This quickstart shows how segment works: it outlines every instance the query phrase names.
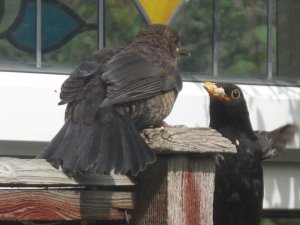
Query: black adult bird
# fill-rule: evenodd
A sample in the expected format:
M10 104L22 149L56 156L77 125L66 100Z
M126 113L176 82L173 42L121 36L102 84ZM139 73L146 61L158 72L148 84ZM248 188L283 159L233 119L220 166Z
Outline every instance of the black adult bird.
M65 124L42 153L37 157L46 159L57 168L61 166L64 171L72 175L78 173L88 172L107 173L114 169L116 173L136 175L145 168L148 163L152 163L156 159L155 155L144 142L139 135L139 130L146 128L160 126L165 118L170 112L177 96L182 87L182 83L177 66L178 55L188 55L186 50L180 48L180 39L177 33L164 25L149 25L140 31L130 45L117 49L105 48L97 52L89 59L77 67L61 87L60 104L68 104L65 115Z
M284 148L287 142L293 139L296 129L295 125L286 125L269 132L265 131L253 131L245 99L240 88L234 84L205 82L204 87L210 95L210 126L218 131L236 145L237 150L237 154L219 156L217 162L215 182L214 205L214 225L258 225L260 220L262 208L263 194L263 178L262 161L275 155L276 153Z

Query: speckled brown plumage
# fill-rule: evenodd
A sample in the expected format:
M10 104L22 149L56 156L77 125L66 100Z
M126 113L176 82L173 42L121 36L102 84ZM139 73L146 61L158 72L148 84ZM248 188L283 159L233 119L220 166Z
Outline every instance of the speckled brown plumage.
M88 172L107 173L114 169L116 173L135 175L144 169L148 163L152 163L155 159L155 155L144 142L139 135L138 130L143 128L160 126L165 118L171 111L177 96L182 87L182 82L177 67L178 55L187 54L185 50L180 49L180 39L176 32L163 25L150 25L140 31L130 45L114 49L105 48L97 52L89 59L78 67L62 85L59 104L67 104L64 125L48 146L38 157L46 159L56 167L60 166L68 173Z

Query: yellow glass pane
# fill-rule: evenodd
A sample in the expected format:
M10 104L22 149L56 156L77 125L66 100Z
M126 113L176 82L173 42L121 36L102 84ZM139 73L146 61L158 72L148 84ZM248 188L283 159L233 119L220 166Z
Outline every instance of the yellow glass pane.
M181 4L182 4L183 0L150 0L152 1L146 0L139 0L139 4L143 7L143 10L146 14L151 23L153 23L168 24L170 21L172 17L179 9Z

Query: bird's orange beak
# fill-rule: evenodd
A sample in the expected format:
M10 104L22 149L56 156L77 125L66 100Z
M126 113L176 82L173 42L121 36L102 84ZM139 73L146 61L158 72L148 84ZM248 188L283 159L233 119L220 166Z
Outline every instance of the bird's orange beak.
M225 101L229 101L230 99L231 98L227 95L222 87L218 87L215 83L207 81L203 83L205 84L203 85L205 89L211 97L221 100Z

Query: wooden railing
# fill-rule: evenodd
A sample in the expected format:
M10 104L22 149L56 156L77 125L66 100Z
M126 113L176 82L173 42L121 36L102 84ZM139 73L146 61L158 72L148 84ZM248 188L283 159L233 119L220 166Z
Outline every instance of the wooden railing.
M91 221L114 221L123 224L127 223L137 225L212 225L213 211L214 171L215 171L214 156L219 153L226 154L236 153L236 147L214 130L207 128L191 128L177 127L179 128L150 129L143 131L143 138L158 155L157 160L154 164L148 166L146 170L134 178L117 175L86 175L74 178L67 177L62 171L54 169L47 161L40 159L21 159L4 157L0 158L0 221L49 221L72 220Z

